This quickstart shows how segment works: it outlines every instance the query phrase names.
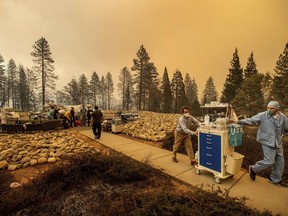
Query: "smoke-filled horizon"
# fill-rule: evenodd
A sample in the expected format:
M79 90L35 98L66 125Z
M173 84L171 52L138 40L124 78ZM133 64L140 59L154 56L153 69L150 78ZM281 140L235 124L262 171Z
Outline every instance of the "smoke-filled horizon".
M132 68L133 59L142 44L157 68L161 78L165 67L167 67L170 81L174 72L179 69L183 75L187 73L196 80L200 98L208 77L212 76L219 96L221 95L232 57L236 47L237 47L241 65L245 69L249 55L253 52L258 71L264 73L273 71L279 56L283 51L288 38L287 15L288 2L284 0L263 0L259 1L237 0L233 1L225 0L214 1L186 0L175 1L169 0L108 0L104 1L100 0L89 1L63 0L59 1L55 0L46 1L38 0L0 0L0 24L1 28L0 41L0 53L3 57L6 65L12 57L17 65L21 64L25 67L32 67L33 63L30 54L33 50L32 46L40 37L45 37L49 43L54 61L55 74L59 76L57 83L57 89L61 90L72 78L78 79L81 74L85 74L89 79L94 71L101 76L110 72L116 85L120 71L124 67Z

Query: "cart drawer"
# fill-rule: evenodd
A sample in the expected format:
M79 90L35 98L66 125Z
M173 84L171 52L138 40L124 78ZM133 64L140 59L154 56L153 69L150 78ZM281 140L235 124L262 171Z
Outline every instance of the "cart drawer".
M200 137L201 143L202 141L204 145L204 143L211 144L216 142L220 142L218 141L221 140L221 137L218 135L209 134L205 133L200 133Z
M199 151L199 161L200 165L216 171L221 173L221 136L217 135L210 134L204 133L200 133L199 140Z

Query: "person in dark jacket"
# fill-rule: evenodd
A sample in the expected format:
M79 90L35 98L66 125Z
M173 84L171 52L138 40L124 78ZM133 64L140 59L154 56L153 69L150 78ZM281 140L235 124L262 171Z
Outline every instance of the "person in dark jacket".
M54 108L53 119L58 119L59 115L59 108L57 107Z
M93 111L90 105L88 107L87 114L87 118L88 126L90 126L92 115Z
M95 139L100 139L101 135L101 125L103 118L103 114L97 105L96 107L95 105L95 109L93 113L92 114L92 119L93 123L92 127L93 133L95 137Z
M70 126L71 128L73 123L75 127L77 126L75 122L75 112L74 107L71 107L70 114Z

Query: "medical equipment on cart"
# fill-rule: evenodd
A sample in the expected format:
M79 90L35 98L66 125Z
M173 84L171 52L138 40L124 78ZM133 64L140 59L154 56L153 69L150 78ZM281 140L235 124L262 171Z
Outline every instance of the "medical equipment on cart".
M214 178L216 183L220 183L220 179L224 179L232 177L240 171L242 164L244 156L234 151L234 147L242 144L242 126L234 124L227 126L227 119L221 115L218 119L217 116L212 123L206 119L205 124L200 126L198 130L198 150L197 155L198 159L198 163L195 167L195 172L199 175L201 170L209 171L214 174ZM223 114L224 111L220 111L220 108L225 109L232 108L227 106L223 106L217 107L216 116L218 111ZM213 107L209 106L209 111L213 110Z

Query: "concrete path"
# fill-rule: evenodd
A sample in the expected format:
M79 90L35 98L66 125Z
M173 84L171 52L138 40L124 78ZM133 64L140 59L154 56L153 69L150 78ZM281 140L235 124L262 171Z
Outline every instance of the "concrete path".
M190 165L188 157L182 154L177 154L178 163L174 163L172 160L172 152L167 150L156 147L114 134L110 133L102 132L101 139L97 139L96 141L110 148L122 153L139 161L146 161L154 167L160 169L164 172L193 186L199 186L203 185L203 189L210 190L212 185L216 188L219 187L222 189L228 190L230 195L239 197L244 196L248 198L246 202L248 206L253 207L259 210L269 209L271 211L276 214L279 213L282 215L288 215L288 189L268 183L267 179L257 176L255 181L251 180L247 171L242 170L231 178L222 179L220 184L215 183L213 174L207 171L200 171L200 175L196 175L194 167ZM92 139L95 139L91 129L87 127L85 128L74 128L84 135Z

